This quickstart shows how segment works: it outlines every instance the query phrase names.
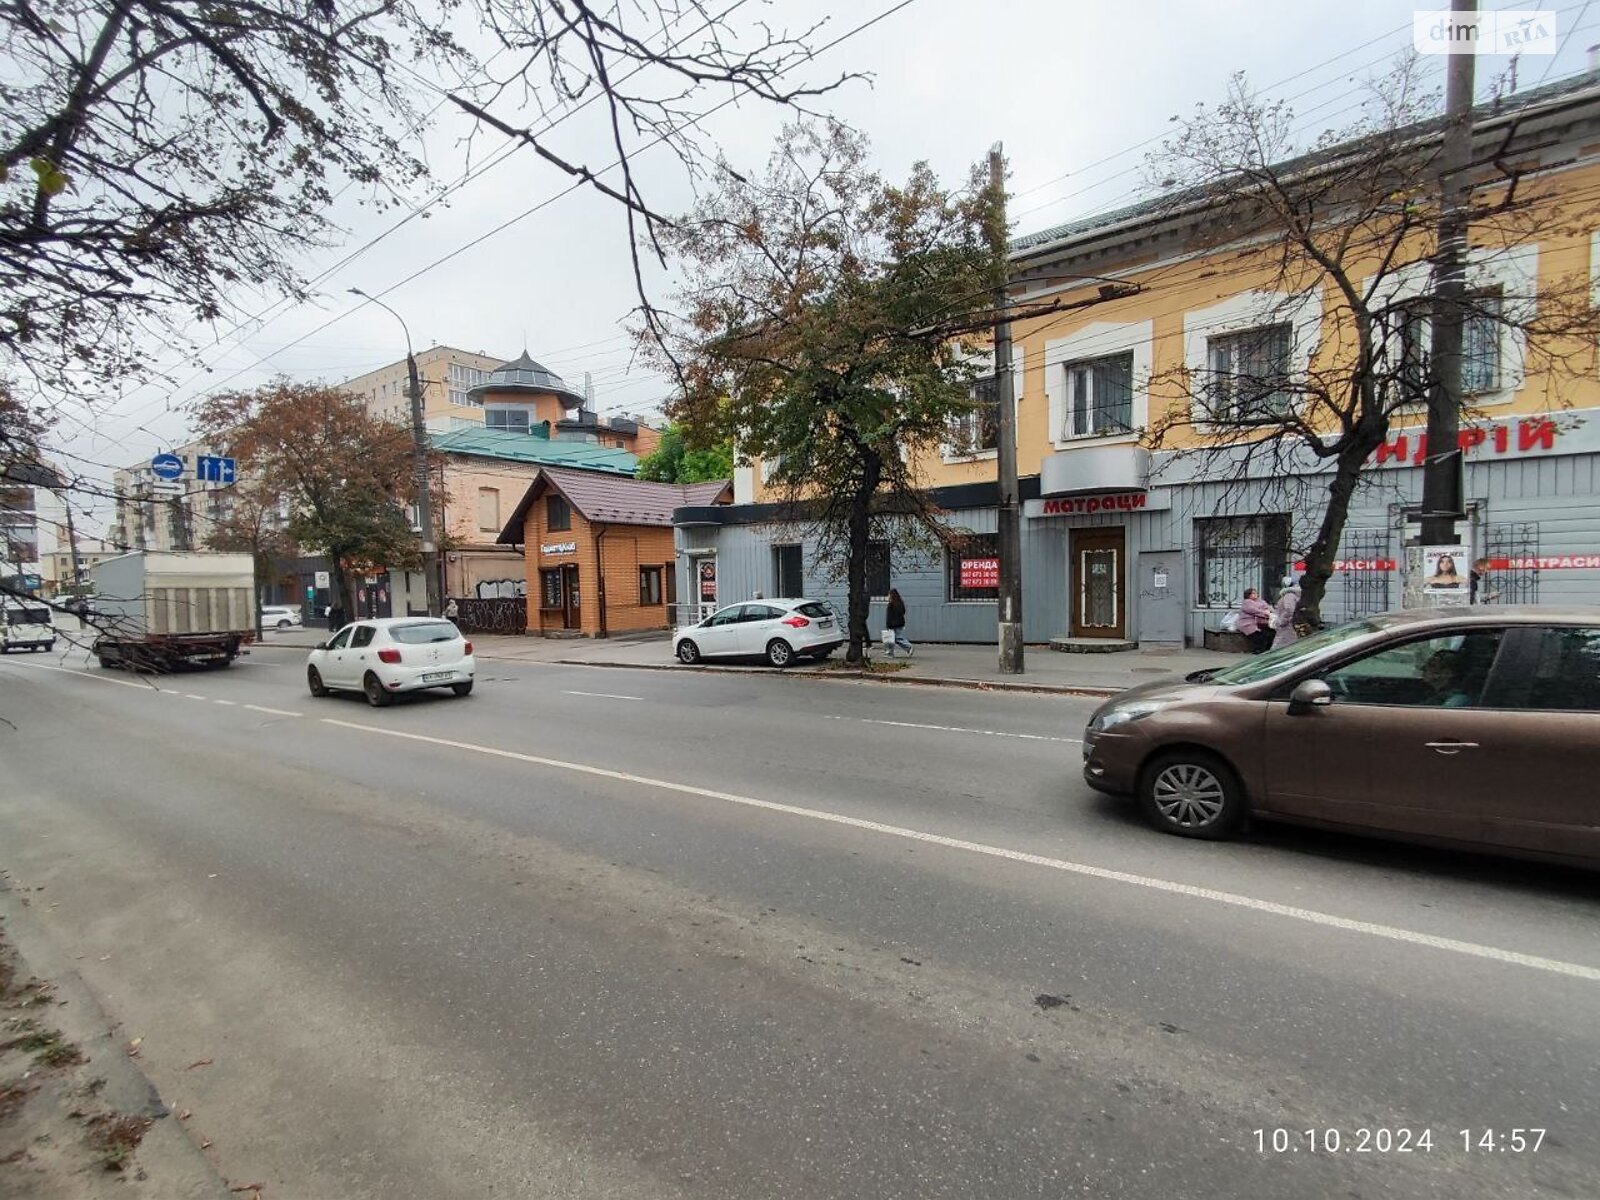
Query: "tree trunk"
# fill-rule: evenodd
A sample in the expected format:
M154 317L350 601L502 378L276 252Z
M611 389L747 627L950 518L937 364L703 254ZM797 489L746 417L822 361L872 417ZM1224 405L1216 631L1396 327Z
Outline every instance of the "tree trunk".
M1328 488L1328 500L1317 535L1307 551L1305 558L1306 567L1301 583L1302 592L1296 618L1315 626L1322 624L1320 609L1333 568L1343 531L1347 523L1352 499L1368 459L1382 443L1384 431L1364 437L1353 437L1335 460L1335 471Z
M867 560L870 529L871 503L881 477L882 465L875 452L867 449L861 477L852 499L848 522L849 552L847 572L849 644L846 655L846 662L861 664L865 661L865 649L869 636L867 621L870 601L867 576Z

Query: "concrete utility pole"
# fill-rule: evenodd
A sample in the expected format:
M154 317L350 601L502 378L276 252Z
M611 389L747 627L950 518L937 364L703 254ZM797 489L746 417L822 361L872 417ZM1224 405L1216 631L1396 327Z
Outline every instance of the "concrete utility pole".
M82 571L70 498L67 494L63 493L62 498L65 514L65 521L68 537L72 576L72 582L75 595L77 587L82 583Z
M1421 534L1423 545L1454 545L1458 539L1457 522L1465 515L1462 454L1458 446L1460 415L1463 405L1462 352L1467 290L1466 275L1471 191L1469 169L1472 154L1475 54L1455 53L1448 60L1446 122L1439 169L1440 214L1434 263L1435 289L1432 311L1431 359L1432 375L1428 398L1427 453L1424 468ZM1478 0L1452 0L1452 14L1476 14Z
M1007 313L1009 302L1005 269L995 293L994 362L999 413L997 462L998 474L998 539L999 565L998 614L999 672L1006 674L1021 674L1024 670L1019 486L1010 322ZM1004 157L1002 145L997 143L989 155L990 181L999 205L998 219L993 224L994 251L1003 265L1008 251Z
M350 293L368 300L393 315L401 325L406 340L408 381L419 530L421 540L428 615L438 617L442 611L432 509L422 385L407 326L400 314L390 306L357 288L350 288Z

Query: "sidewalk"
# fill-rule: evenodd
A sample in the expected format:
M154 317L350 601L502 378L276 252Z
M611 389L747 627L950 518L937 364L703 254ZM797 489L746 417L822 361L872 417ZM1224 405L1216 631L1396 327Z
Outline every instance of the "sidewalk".
M842 650L825 664L804 663L788 673L889 682L1074 693L1106 694L1160 679L1177 679L1190 672L1237 662L1240 655L1196 649L1087 654L1061 653L1040 645L1025 648L1023 675L1004 675L999 671L997 646L923 643L910 660L899 654L892 661L894 669L863 673L842 664ZM684 668L673 660L670 636L664 633L624 635L606 639L573 639L487 634L471 635L477 657L494 660L660 669L725 671L752 670L767 672L772 668L745 663ZM269 631L264 645L309 648L328 635L325 630ZM878 646L871 648L874 668L884 663Z

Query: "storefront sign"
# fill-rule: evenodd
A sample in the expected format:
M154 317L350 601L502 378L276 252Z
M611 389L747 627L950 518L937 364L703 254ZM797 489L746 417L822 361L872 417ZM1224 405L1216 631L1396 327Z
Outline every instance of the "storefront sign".
M715 603L717 598L716 559L706 558L701 560L698 567L699 597L701 603Z
M1391 558L1378 558L1376 559L1358 559L1334 560L1333 569L1337 572L1390 572L1398 569L1398 560ZM1302 560L1295 563L1292 569L1297 573L1303 573L1307 568L1307 564Z
M959 585L964 589L992 589L1000 587L1000 564L998 558L986 557L984 558L962 558L959 563Z
M1476 459L1513 457L1554 451L1565 433L1552 418L1545 417L1521 418L1513 422L1471 427L1459 431L1457 445L1463 453ZM1429 452L1426 432L1397 433L1387 442L1379 446L1370 461L1376 466L1422 466Z
M1600 569L1600 554L1559 556L1527 556L1493 557L1484 559L1489 570L1515 570ZM1335 560L1333 567L1335 572L1353 571L1360 572L1391 572L1399 569L1398 560L1390 558L1355 560ZM1297 574L1307 570L1306 561L1294 562L1293 569Z
M1068 496L1024 501L1022 514L1031 519L1043 517L1077 515L1093 515L1170 509L1172 505L1172 493L1166 489L1154 492L1137 491L1107 492L1081 496Z
M551 555L556 555L572 553L576 552L576 541L567 541L565 542L542 544L540 548L542 554Z

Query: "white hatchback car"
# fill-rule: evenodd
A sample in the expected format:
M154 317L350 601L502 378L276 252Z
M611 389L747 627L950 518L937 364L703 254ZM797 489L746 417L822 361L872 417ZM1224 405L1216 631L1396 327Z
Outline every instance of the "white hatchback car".
M674 640L674 654L684 664L693 664L704 658L762 657L775 668L789 666L799 657L825 658L846 640L840 620L826 602L803 599L760 599L723 608L700 623L677 630Z
M374 707L387 706L396 694L432 688L449 688L458 696L466 696L473 690L475 667L472 645L450 621L424 617L366 619L346 626L310 652L307 664L307 682L313 696L324 696L335 690L360 690Z
M271 627L283 630L303 627L299 606L279 605L264 605L261 609L261 620L263 627Z

